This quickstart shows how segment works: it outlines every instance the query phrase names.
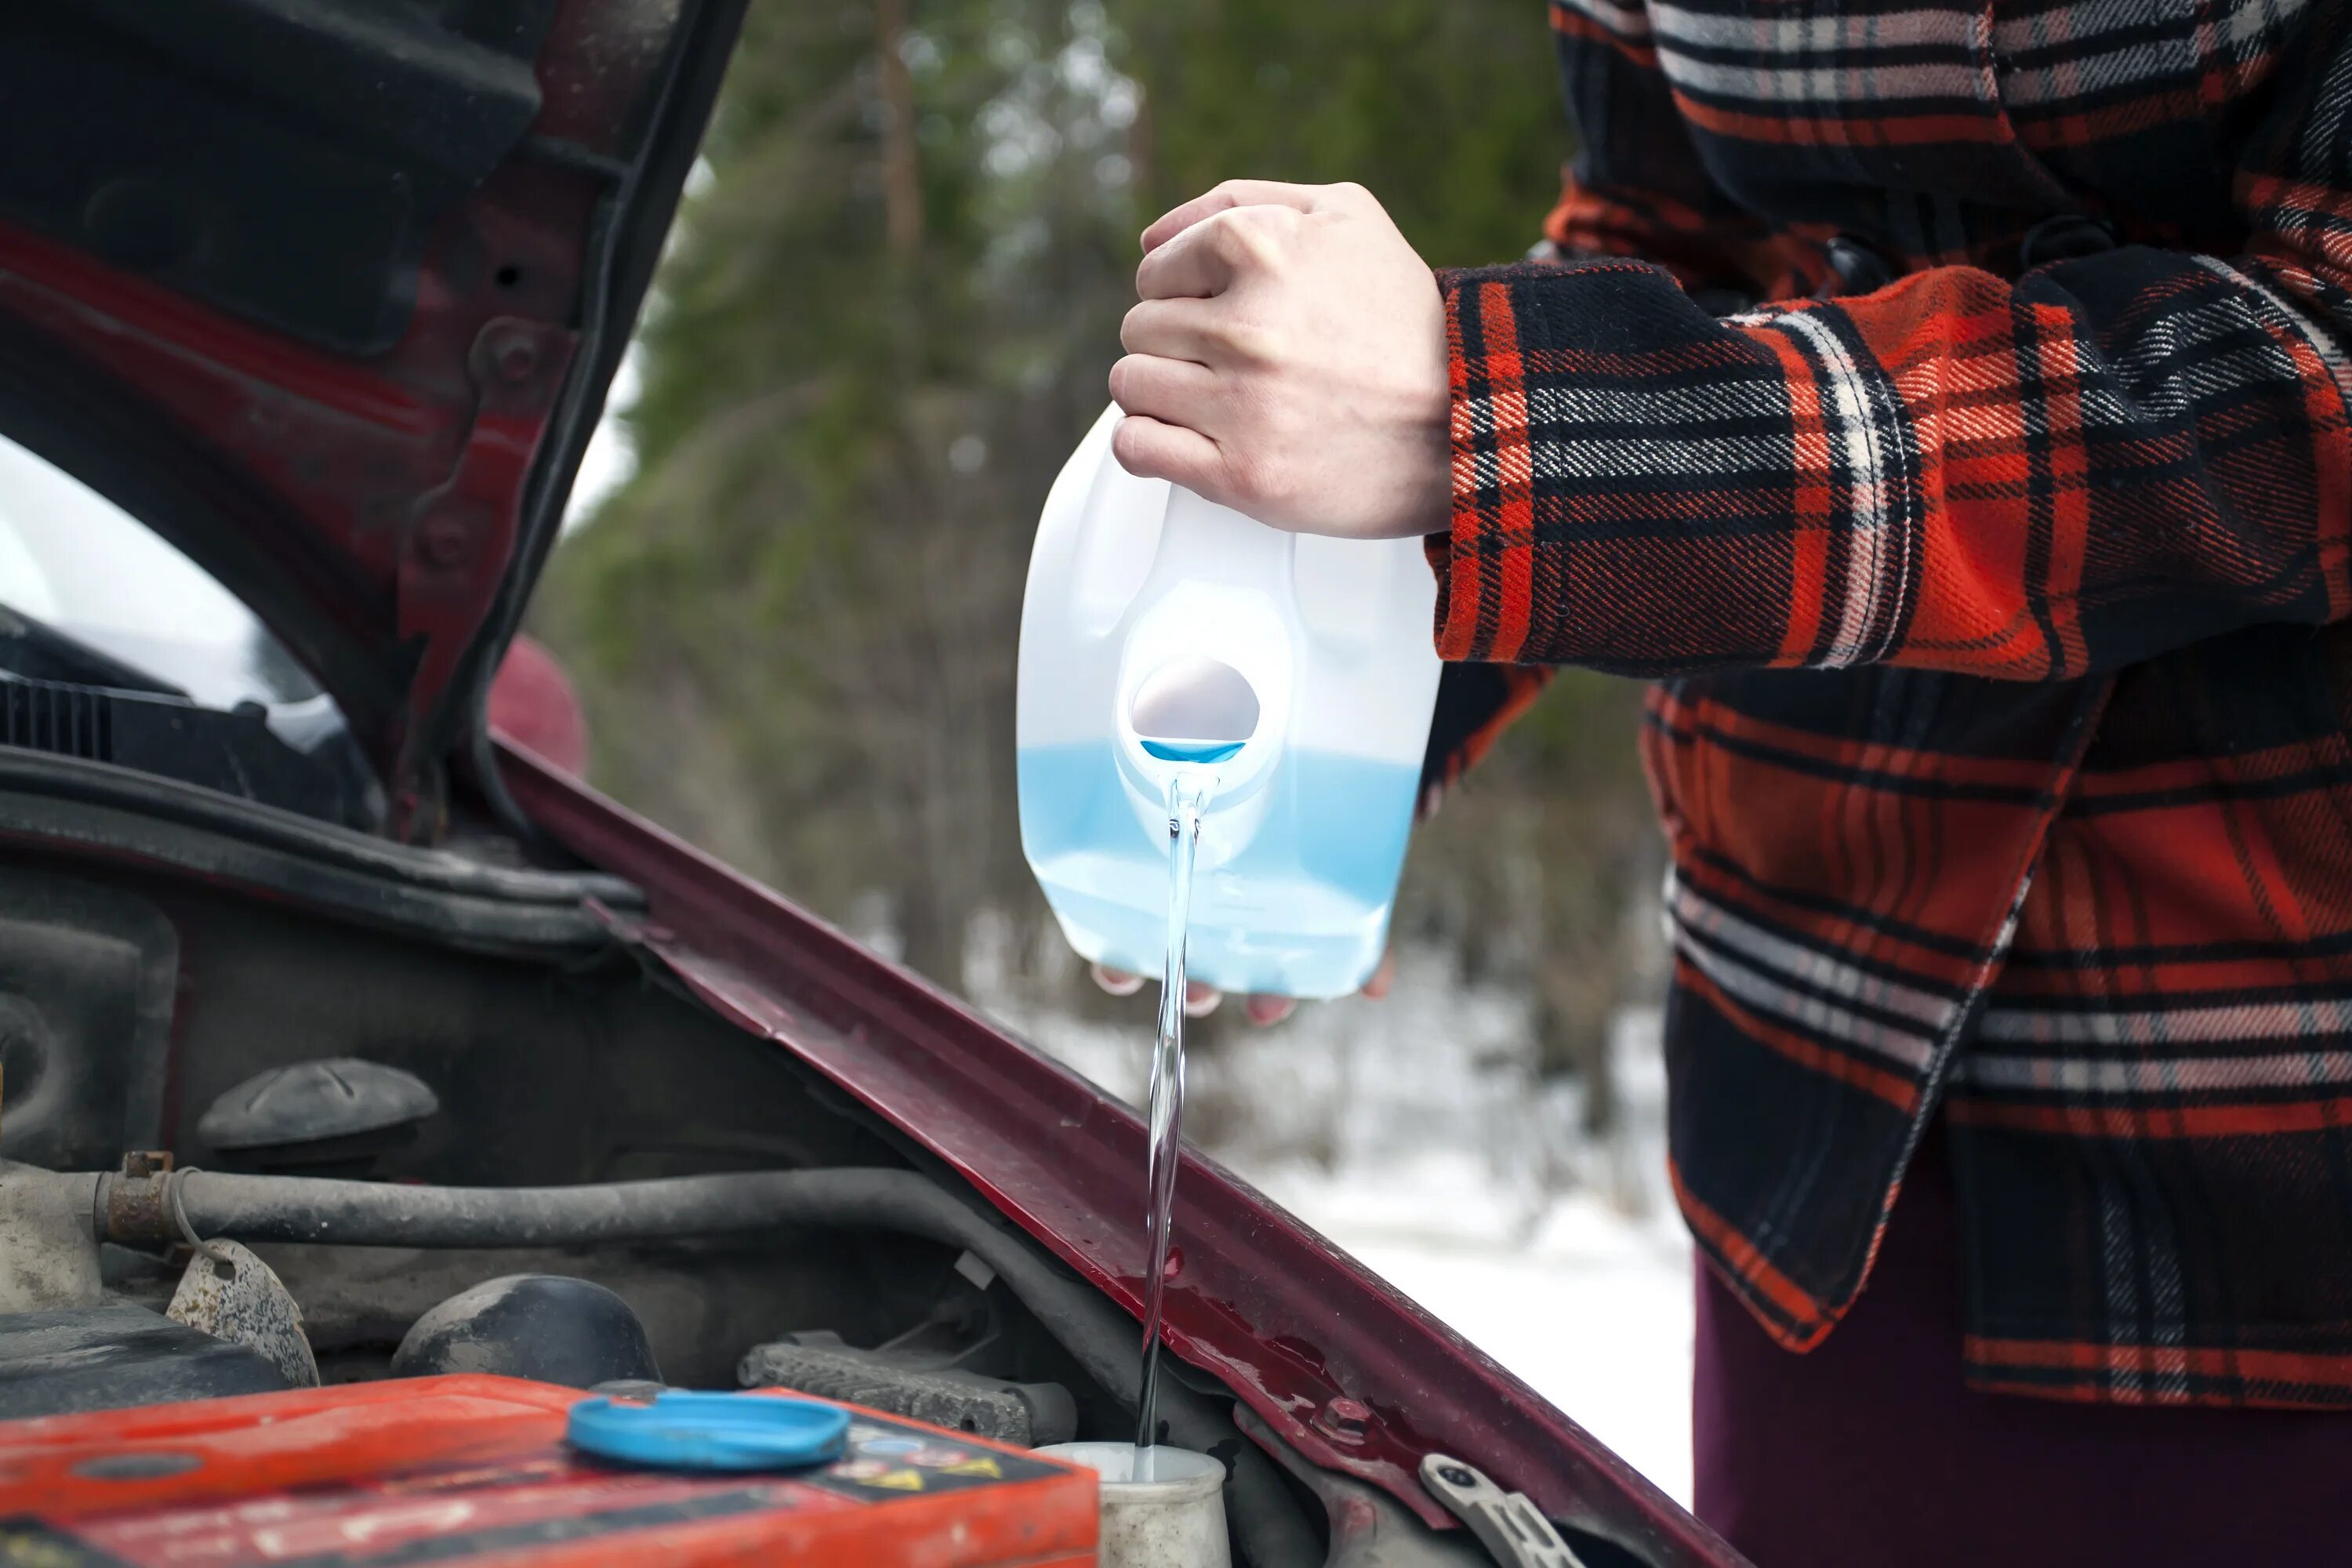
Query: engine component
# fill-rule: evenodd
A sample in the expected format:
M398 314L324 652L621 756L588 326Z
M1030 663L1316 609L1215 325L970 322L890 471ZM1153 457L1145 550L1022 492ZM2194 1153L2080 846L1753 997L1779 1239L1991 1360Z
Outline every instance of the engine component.
M759 1172L542 1188L462 1188L148 1168L124 1170L99 1178L105 1238L126 1245L156 1245L175 1238L181 1218L200 1237L232 1237L248 1241L433 1248L568 1247L740 1233L794 1225L875 1228L920 1236L963 1247L993 1270L1105 1386L1133 1388L1136 1372L1124 1330L1108 1330L1103 1316L1118 1311L929 1180L914 1172L874 1169Z
M100 1301L102 1287L99 1253L93 1236L94 1176L65 1176L25 1165L0 1161L0 1314L90 1306Z
M439 1101L432 1089L413 1073L362 1058L343 1058L298 1063L264 1071L217 1095L196 1124L198 1138L238 1164L266 1171L300 1170L324 1175L329 1166L363 1167L376 1155L414 1141L418 1125L439 1110Z
M1082 1468L878 1415L853 1411L842 1459L790 1473L704 1474L620 1467L582 1457L563 1438L577 1391L509 1379L456 1376L296 1391L259 1400L119 1413L0 1430L0 1561L18 1564L201 1563L228 1568L295 1561L354 1568L529 1562L536 1568L641 1563L680 1568L748 1563L956 1563L964 1568L1072 1568L1094 1562L1098 1530L1095 1478ZM255 1462L260 1447L282 1462Z
M555 1275L526 1274L493 1279L442 1301L413 1324L392 1359L394 1376L414 1376L458 1372L490 1373L584 1389L616 1380L658 1384L660 1375L645 1328L625 1300L607 1288L585 1279Z
M768 1396L757 1392L714 1392L666 1389L647 1398L599 1394L572 1406L565 1437L574 1448L618 1462L698 1472L797 1471L838 1461L845 1454L852 1416L848 1407L820 1400Z
M1233 1568L1223 1497L1227 1476L1224 1465L1210 1454L1162 1446L1139 1448L1131 1442L1092 1441L1060 1445L1047 1451L1052 1457L1084 1463L1099 1474L1101 1519L1098 1560L1101 1568L1156 1568L1181 1563L1186 1568Z
M1328 1525L1328 1546L1321 1568L1494 1568L1494 1560L1467 1531L1432 1529L1391 1494L1356 1477L1312 1464L1277 1436L1253 1411L1237 1409L1235 1424L1255 1447L1288 1472L1295 1482L1322 1503ZM1650 1568L1638 1559L1607 1560L1605 1568ZM1591 1568L1604 1568L1598 1559Z
M331 703L317 700L268 704L250 700L226 712L181 699L79 683L23 678L5 668L6 655L0 652L0 743L136 770L355 828L371 828L381 814L378 795L360 753Z
M249 1346L230 1343L134 1305L0 1315L0 1419L92 1411L283 1390L289 1383L268 1358Z
M926 1367L893 1354L889 1349L866 1350L850 1347L830 1333L803 1333L754 1347L742 1360L738 1375L744 1387L779 1387L874 1408L1024 1447L1067 1441L1076 1431L1077 1412L1072 1394L1059 1384L1016 1384L951 1367Z
M151 1147L161 1135L163 1085L179 962L177 931L161 910L143 898L84 880L10 868L0 873L0 1064L7 1096L5 1124L0 1127L0 1157L54 1169L89 1169L111 1163L124 1147Z
M1503 1568L1584 1568L1581 1560L1524 1493L1507 1492L1481 1472L1463 1461L1432 1452L1421 1461L1421 1479L1432 1494L1465 1524Z
M967 1247L1000 1269L1003 1236L932 1184L914 1173L891 1170L767 1171L538 1188L475 1188L228 1173L186 1167L109 1173L99 1183L107 1239L131 1246L164 1244L179 1238L173 1214L182 1214L198 1234L257 1241L430 1248L573 1247L755 1232L786 1226L871 1226L924 1235Z
M166 1312L167 1318L222 1340L250 1347L267 1358L291 1386L316 1386L320 1380L316 1362L303 1329L299 1307L274 1270L242 1245L226 1239L206 1241L189 1262Z

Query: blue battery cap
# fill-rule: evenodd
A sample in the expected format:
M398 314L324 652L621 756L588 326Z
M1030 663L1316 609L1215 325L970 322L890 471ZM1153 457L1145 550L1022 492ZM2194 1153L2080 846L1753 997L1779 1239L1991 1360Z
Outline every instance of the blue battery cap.
M600 1458L673 1469L737 1471L798 1468L836 1460L843 1453L850 1416L845 1409L820 1402L754 1393L705 1393L667 1389L645 1403L594 1396L572 1406L566 1436L572 1446Z

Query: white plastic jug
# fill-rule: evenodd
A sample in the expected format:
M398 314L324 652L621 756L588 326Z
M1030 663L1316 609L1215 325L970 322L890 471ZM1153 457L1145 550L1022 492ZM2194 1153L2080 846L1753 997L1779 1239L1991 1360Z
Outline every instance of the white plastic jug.
M1432 643L1434 583L1418 540L1360 542L1285 533L1160 480L1135 479L1111 455L1115 405L1095 426L1056 479L1042 515L1027 581L1019 651L1016 728L1019 808L1024 852L1069 942L1085 959L1152 976L1162 969L1168 917L1169 782L1180 771L1213 776L1200 836L1187 953L1190 977L1228 991L1327 998L1357 990L1379 964L1410 829L1440 668Z

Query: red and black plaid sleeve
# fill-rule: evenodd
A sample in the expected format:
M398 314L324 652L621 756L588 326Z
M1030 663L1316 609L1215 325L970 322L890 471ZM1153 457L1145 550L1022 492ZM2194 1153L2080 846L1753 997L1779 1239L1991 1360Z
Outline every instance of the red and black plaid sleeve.
M2027 680L2105 671L2248 625L2331 622L2352 609L2352 164L2341 101L2352 68L2339 26L2334 44L2286 63L2233 145L2235 211L2213 254L2132 244L2005 278L1980 267L1935 266L1860 297L1790 302L1718 321L1696 306L1667 269L1630 259L1472 270L1445 277L1454 381L1454 521L1432 552L1441 577L1439 646L1448 658L1589 665L1634 673L1884 663ZM1637 70L1644 41L1631 36L1595 54Z
M1577 149L1558 202L1542 226L1555 258L1637 258L1664 267L1689 289L1720 290L1751 299L1811 289L1826 274L1808 249L1780 245L1778 230L1734 202L1709 177L1658 67L1654 50L1641 57L1587 47L1593 24L1558 0L1550 8L1559 70ZM1551 670L1538 663L1462 662L1457 655L1442 679L1420 793L1425 814L1538 698ZM1431 541L1433 563L1444 578L1448 552L1443 535Z

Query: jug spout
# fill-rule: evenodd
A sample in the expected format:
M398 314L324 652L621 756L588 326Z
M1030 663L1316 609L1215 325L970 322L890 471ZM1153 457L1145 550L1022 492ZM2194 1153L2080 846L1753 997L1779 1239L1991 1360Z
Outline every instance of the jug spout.
M1192 654L1171 660L1147 675L1133 698L1129 721L1145 751L1163 761L1206 763L1228 760L1252 738L1258 727L1262 709L1256 691L1244 674L1223 660Z

